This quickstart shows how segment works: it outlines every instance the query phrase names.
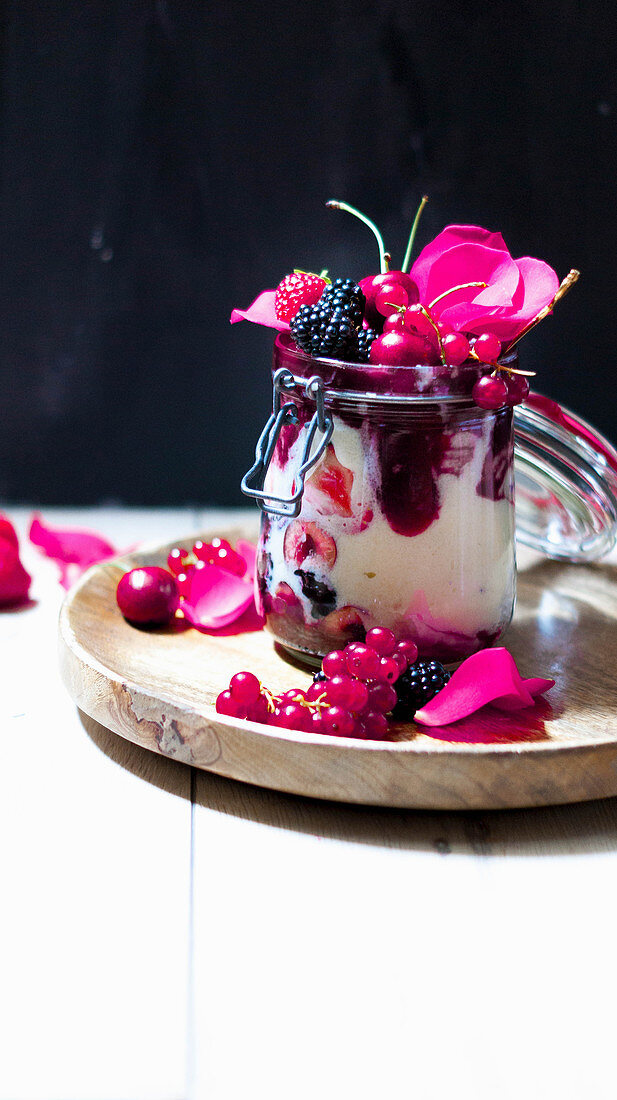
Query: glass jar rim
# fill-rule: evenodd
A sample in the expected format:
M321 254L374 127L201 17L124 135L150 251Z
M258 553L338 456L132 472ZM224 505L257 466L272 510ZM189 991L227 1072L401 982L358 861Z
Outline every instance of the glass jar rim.
M337 399L357 403L367 401L383 404L472 403L471 392L476 381L493 370L492 365L469 360L457 367L438 365L418 364L411 366L379 365L309 355L297 347L288 333L279 333L275 339L274 352L275 369L284 366L290 371L299 386L314 375L320 378L326 389L326 401L330 389ZM500 366L514 367L519 360L515 349L499 359Z

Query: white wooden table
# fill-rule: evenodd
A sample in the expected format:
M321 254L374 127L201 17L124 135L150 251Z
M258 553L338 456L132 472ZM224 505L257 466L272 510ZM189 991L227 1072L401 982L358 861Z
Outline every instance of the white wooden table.
M59 680L56 664L56 620L63 594L53 565L23 544L25 561L34 574L34 607L0 615L0 886L0 1100L331 1100L552 1100L615 1100L617 1079L614 1056L617 970L617 800L533 811L452 814L381 810L322 803L248 787L177 764L130 745L77 712ZM220 522L220 512L116 510L43 510L46 520L94 526L119 546L169 540ZM23 533L29 512L12 508L9 512Z

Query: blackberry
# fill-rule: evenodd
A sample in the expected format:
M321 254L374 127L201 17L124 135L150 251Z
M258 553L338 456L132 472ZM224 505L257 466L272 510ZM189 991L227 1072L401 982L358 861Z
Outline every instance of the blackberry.
M366 363L370 361L370 351L372 343L377 338L377 333L371 328L364 328L360 327L357 332L357 343L356 358L358 362Z
M323 670L319 670L314 674L313 679L313 683L319 683L327 681L327 677Z
M338 278L324 290L318 304L324 308L342 308L348 310L356 323L360 323L363 317L366 301L365 295L357 284L350 278L344 279Z
M321 300L313 306L303 306L291 321L290 326L291 335L298 346L308 354L315 356L323 356L331 358L344 357L353 346L356 339L356 331L354 321L347 308L340 306L322 306Z
M313 572L300 569L293 571L300 579L303 595L311 601L314 618L322 618L335 608L336 601L336 592L323 582L318 580Z
M397 720L408 720L412 719L416 711L420 709L434 697L448 682L451 674L437 661L418 661L403 672L394 685L398 696L398 701L393 710L393 717Z

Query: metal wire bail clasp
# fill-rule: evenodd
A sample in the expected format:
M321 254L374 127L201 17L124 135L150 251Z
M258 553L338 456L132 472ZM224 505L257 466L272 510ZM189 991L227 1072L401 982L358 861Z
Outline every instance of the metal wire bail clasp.
M284 425L298 423L298 407L292 402L281 405L282 391L290 392L297 384L293 375L283 367L275 372L273 383L273 410L259 438L255 453L256 461L241 481L241 490L245 494L256 499L261 509L266 513L290 518L297 516L300 512L306 474L320 459L332 437L333 421L325 412L323 382L315 375L304 386L306 397L315 401L316 410L308 426L299 467L293 474L293 494L289 497L281 497L265 491L264 487L267 474L280 433ZM313 446L317 433L321 433L321 440L313 453Z

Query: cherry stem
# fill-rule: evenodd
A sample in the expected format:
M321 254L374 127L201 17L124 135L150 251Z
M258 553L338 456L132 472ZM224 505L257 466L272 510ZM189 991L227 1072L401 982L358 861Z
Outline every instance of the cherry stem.
M427 308L420 305L420 308L422 313L428 321L434 330L437 338L441 360L443 365L446 365L446 359L442 341L441 334L438 327Z
M375 224L370 219L355 208L344 202L336 200L328 200L325 205L329 208L342 210L348 212L368 226L375 236L379 247L380 263L380 273L384 273L388 270L384 244L382 236Z
M413 222L401 271L405 273L407 272L410 264L417 228L424 208L428 202L428 196L424 195L420 203Z
M429 309L433 309L435 305L447 296L459 290L475 287L479 287L486 288L488 284L481 281L471 282L464 284L460 284L445 291L433 300L429 305Z
M576 269L571 269L567 276L563 279L556 293L553 298L538 314L509 344L504 353L509 351L518 341L551 313L556 302L563 298L579 279L581 273Z

